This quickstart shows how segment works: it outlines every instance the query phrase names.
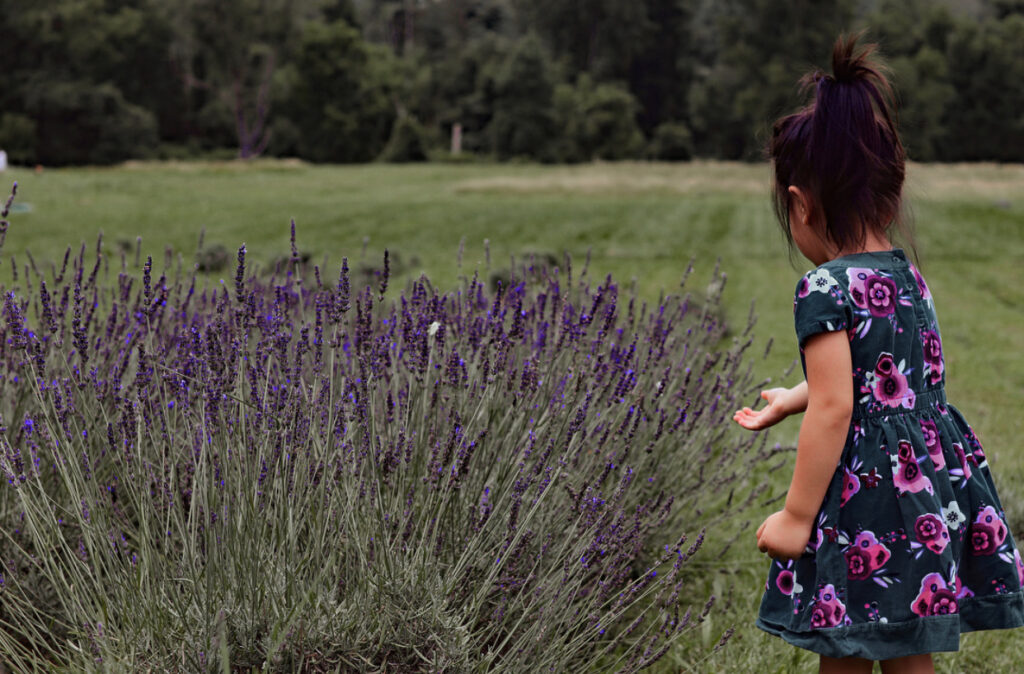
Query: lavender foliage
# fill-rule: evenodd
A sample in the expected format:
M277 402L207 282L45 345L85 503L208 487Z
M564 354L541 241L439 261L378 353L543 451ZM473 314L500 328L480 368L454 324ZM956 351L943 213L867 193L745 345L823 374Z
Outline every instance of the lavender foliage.
M346 262L335 285L304 282L293 264L282 277L247 273L242 246L234 283L202 288L196 276L169 279L146 260L142 282L126 269L114 276L90 274L82 255L72 260L72 273L28 278L5 291L0 342L0 464L6 484L0 485L0 647L16 666L212 671L224 664L278 671L390 670L635 671L655 661L676 638L701 621L711 608L696 591L686 561L699 552L706 529L746 506L760 490L749 468L772 453L759 440L727 434L727 418L751 390L745 336L729 340L717 315L718 289L705 298L669 297L650 307L608 279L596 285L526 263L493 294L475 276L451 293L440 293L423 277L385 302L387 277L376 288L351 286Z

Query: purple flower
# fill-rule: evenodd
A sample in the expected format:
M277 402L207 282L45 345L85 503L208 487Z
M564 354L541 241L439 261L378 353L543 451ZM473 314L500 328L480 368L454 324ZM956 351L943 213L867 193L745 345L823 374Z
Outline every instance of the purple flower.
M949 535L948 530L942 518L934 514L928 513L918 517L915 523L914 530L917 540L934 553L941 554L949 544Z
M865 280L865 298L868 310L873 316L883 317L894 313L897 290L895 283L891 279L875 275Z

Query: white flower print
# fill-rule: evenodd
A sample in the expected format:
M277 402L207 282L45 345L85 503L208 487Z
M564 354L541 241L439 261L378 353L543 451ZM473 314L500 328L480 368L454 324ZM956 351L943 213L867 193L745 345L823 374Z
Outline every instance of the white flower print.
M815 292L828 293L832 287L838 286L838 283L827 269L818 269L807 276L807 292Z
M957 501L953 500L945 507L941 509L942 516L949 530L957 530L967 519L960 509Z

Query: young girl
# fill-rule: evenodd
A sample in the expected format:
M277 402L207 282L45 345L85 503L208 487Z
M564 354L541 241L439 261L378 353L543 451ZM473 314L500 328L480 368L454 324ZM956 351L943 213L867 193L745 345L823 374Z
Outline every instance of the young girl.
M756 531L758 548L773 558L757 626L793 644L820 654L821 672L870 672L876 659L884 672L933 672L932 652L958 650L960 633L1024 625L1024 564L1011 536L979 441L959 412L945 401L942 347L932 296L921 274L889 240L890 227L899 222L905 155L893 121L891 88L872 56L872 46L856 49L856 38L838 40L833 51L833 75L815 72L803 78L814 97L806 107L777 121L770 144L776 211L787 239L818 267L800 280L795 297L795 323L806 381L793 388L764 390L765 408L738 410L734 420L751 431L771 426L790 414L803 412L794 473L784 508L768 517Z

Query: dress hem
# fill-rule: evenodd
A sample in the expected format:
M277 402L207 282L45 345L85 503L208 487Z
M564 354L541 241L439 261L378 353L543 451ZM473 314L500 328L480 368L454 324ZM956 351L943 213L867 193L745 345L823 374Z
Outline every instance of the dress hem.
M796 631L758 617L756 627L780 637L792 645L832 658L859 657L874 660L882 660L936 652L951 652L960 650L960 634L977 631L1015 628L1024 626L1024 592L961 599L959 614L923 617L897 623L885 623L875 622L805 631Z

